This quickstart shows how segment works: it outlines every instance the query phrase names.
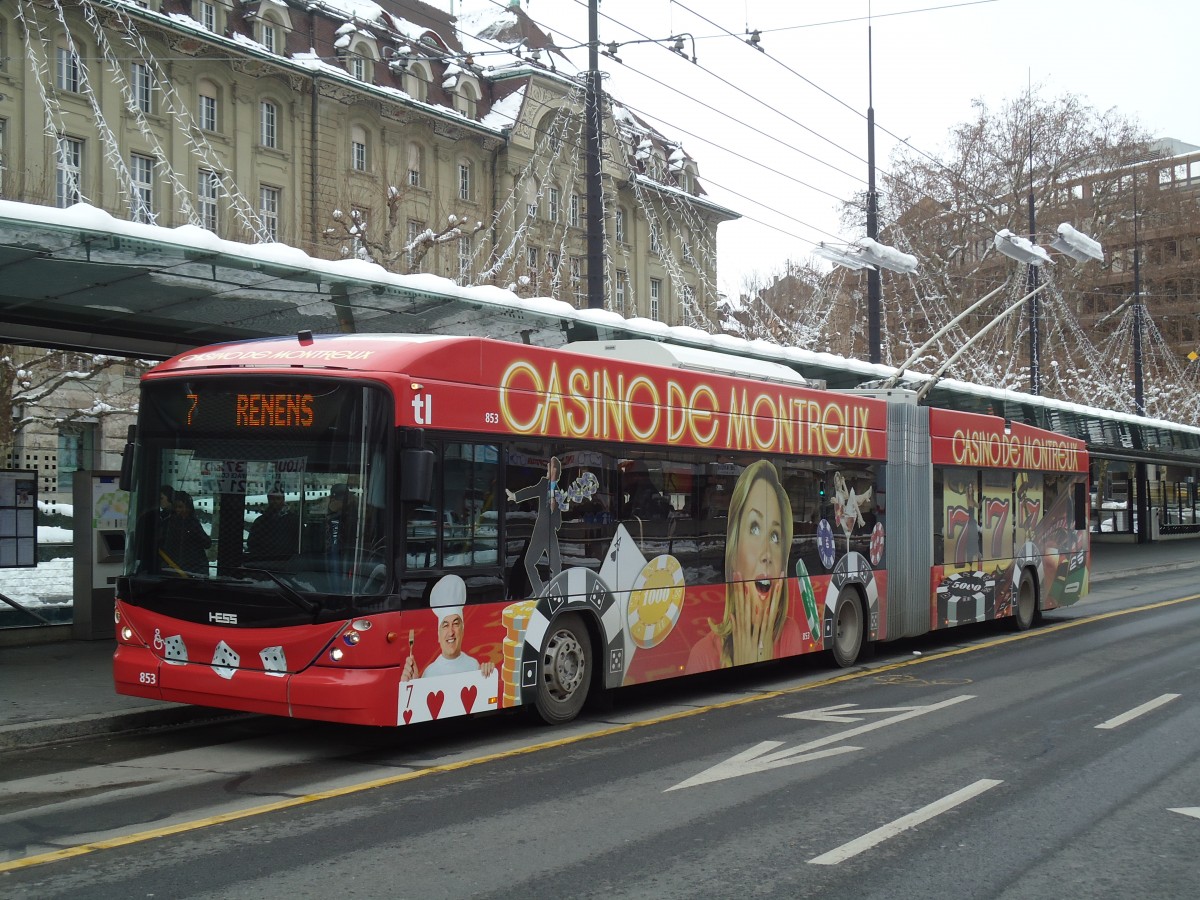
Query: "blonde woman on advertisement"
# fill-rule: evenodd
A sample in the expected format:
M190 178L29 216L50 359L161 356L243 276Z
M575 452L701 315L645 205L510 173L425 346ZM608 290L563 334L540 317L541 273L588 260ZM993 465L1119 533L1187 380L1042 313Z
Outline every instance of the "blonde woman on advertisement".
M791 506L774 466L768 460L759 460L740 474L730 497L725 558L726 585L724 618L719 622L710 622L711 630L692 647L686 671L697 672L773 659L802 652L803 646L801 631L790 617L787 566L793 528Z

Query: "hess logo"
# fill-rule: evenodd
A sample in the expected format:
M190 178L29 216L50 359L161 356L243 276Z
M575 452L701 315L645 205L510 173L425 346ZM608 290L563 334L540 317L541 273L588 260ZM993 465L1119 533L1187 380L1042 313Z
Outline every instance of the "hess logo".
M208 615L208 620L210 623L221 624L236 625L238 621L238 615L233 613L210 612Z

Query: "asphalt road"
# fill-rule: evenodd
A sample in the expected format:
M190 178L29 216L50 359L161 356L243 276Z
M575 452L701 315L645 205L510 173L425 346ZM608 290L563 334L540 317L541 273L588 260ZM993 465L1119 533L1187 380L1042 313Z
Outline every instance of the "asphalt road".
M1198 894L1200 829L1200 654L1200 599L1192 572L1113 582L1024 636L982 626L887 646L868 666L845 673L806 661L622 692L613 705L557 730L511 714L393 732L251 718L204 729L173 730L54 746L0 757L0 893L7 897L400 898L514 897L818 897L1189 898Z

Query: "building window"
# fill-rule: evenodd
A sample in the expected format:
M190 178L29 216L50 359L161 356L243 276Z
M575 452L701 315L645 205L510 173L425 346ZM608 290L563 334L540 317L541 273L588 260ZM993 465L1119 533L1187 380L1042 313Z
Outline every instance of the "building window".
M410 63L405 78L405 90L415 101L426 102L428 94L428 86L431 80L431 75L427 66L422 63Z
M557 222L559 218L560 197L559 190L554 187L550 187L547 192L547 214L549 222Z
M693 288L689 285L684 284L680 290L680 300L686 316L686 311L692 306L695 296Z
M155 223L154 202L154 177L155 163L154 158L140 154L132 154L130 160L130 173L132 185L132 200L131 217L133 221L151 224Z
M218 103L215 95L200 93L199 98L199 126L203 131L214 132L218 131Z
M59 208L65 208L82 201L82 165L84 141L67 137L60 137L58 141L58 153L56 173L56 203Z
M408 146L408 154L407 179L409 187L421 187L422 181L421 175L423 154L420 146L411 142Z
M366 172L368 167L367 146L367 138L366 131L362 126L354 125L351 130L351 169L358 172Z
M367 81L367 62L365 58L359 54L355 53L349 56L348 61L348 70L354 79L363 82Z
M662 283L661 279L650 279L650 300L649 317L655 321L659 321L660 317L660 306L662 287Z
M570 260L570 280L574 303L574 305L578 308L586 305L586 294L583 276L583 261L581 257L573 256Z
M465 201L469 201L473 200L472 168L470 164L465 162L460 162L458 166L459 199Z
M65 47L56 47L56 80L55 84L57 89L63 91L78 93L80 88L80 61L78 55L70 49Z
M530 278L536 283L537 279L539 264L539 248L535 246L526 246L526 266Z
M548 250L546 256L546 268L550 277L551 295L556 294L560 284L559 270L560 268L560 254L556 251L552 250Z
M471 240L467 237L460 237L457 242L457 257L458 285L464 285L469 284L471 280Z
M268 52L276 53L278 48L278 34L276 24L269 20L262 20L260 24L260 42Z
M281 192L278 188L266 186L260 186L259 207L259 214L267 240L276 243L279 239L279 221L280 199Z
M215 33L217 30L217 20L215 4L206 0L197 0L198 14L197 18L204 29Z
M410 272L417 271L419 263L422 258L418 253L418 241L426 230L425 223L419 220L409 219L407 223L407 234L406 257L407 268Z
M580 227L580 210L581 206L580 197L577 193L572 193L569 202L568 222L571 227Z
M356 205L351 208L351 220L355 225L351 238L351 254L353 258L372 261L365 241L365 237L371 216L370 210Z
M6 143L7 119L0 119L0 196L4 195L7 165L6 154Z
M130 84L134 108L144 114L153 113L153 82L151 68L144 63L138 62L131 63Z
M198 174L197 197L198 211L202 226L213 233L217 233L219 224L218 213L219 178L216 172L206 169L201 169Z
M661 234L658 222L650 222L650 248L653 253L661 253Z
M614 289L615 291L615 311L623 317L626 313L626 295L627 273L623 270L618 270L616 274Z
M268 148L276 149L278 144L277 129L277 106L272 102L263 100L260 104L261 146Z
M615 239L619 242L625 242L626 238L625 219L625 215L623 210L618 208L615 212Z
M468 119L475 119L477 115L478 92L472 83L464 80L460 83L456 98L456 105L460 112Z

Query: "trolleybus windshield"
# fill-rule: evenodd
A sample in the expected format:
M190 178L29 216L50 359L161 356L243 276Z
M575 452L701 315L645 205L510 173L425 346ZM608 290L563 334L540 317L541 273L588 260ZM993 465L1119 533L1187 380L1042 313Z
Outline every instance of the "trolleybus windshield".
M316 613L323 608L345 608L355 596L380 594L390 587L386 523L386 459L391 425L390 398L381 387L317 378L247 377L244 373L234 378L215 376L155 381L144 386L138 430L138 477L132 500L137 513L127 550L126 573L136 597L187 595L198 583L223 580L254 605L255 592L270 595L294 612Z

